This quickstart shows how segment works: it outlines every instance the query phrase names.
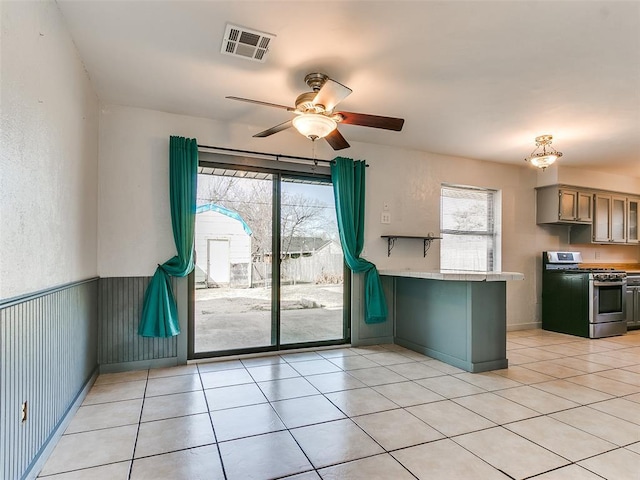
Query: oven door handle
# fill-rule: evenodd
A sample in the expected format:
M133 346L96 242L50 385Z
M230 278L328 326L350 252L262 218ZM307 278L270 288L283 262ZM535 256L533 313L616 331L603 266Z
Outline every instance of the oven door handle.
M626 281L604 281L592 280L593 286L601 287L599 286L609 286L613 287L618 286L626 286Z

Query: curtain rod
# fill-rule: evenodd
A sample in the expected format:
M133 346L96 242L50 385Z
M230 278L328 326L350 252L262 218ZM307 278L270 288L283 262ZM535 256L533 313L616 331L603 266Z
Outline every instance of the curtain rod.
M260 155L273 157L277 160L282 158L287 159L291 159L309 161L315 163L320 162L332 164L334 160L317 159L306 157L294 156L281 154L277 154L245 150L213 146L203 145L197 144L198 148L202 148L211 149L229 152L247 154ZM370 166L367 163L366 167Z
M280 158L303 160L307 161L316 162L332 163L334 160L316 159L307 157L293 156L281 154L277 154L261 152L244 150L228 148L212 146L202 145L198 144L198 148L205 148L238 153L259 155L275 157L276 161Z

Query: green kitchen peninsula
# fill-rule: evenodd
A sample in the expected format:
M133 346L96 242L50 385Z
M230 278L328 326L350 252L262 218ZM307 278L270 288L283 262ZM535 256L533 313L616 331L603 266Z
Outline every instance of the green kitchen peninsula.
M387 291L392 293L388 299L389 318L394 324L394 343L471 372L479 372L507 368L508 362L506 355L506 281L524 280L524 274L512 272L492 272L438 271L384 270L379 271L384 283L393 282Z

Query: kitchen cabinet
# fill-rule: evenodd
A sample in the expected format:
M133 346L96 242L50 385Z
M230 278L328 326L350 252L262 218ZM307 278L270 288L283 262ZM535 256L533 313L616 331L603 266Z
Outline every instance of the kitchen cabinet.
M593 242L609 242L611 237L611 195L606 195L596 194L594 197L594 211L593 234Z
M626 292L626 305L627 311L626 316L628 329L640 328L640 286L628 286Z
M538 225L551 224L562 224L569 225L569 243L576 244L640 244L640 196L623 193L563 185L551 185L536 188L536 221Z
M638 229L640 221L640 198L636 197L627 197L627 243L639 243L639 233Z
M604 193L596 193L593 197L594 216L592 225L585 228L572 229L570 233L570 243L598 243L602 244L613 243L624 244L628 243L629 225L630 224L628 198L623 195ZM637 238L637 212L635 222L636 227L632 231ZM637 203L634 208L637 210Z
M593 217L593 209L592 192L585 190L555 185L554 186L542 187L536 189L537 193L537 210L536 215L538 224L591 224Z
M627 199L625 196L604 194L594 194L594 201L593 243L626 243L627 235Z
M627 239L627 198L624 196L620 196L612 195L611 200L611 242L618 243L626 243Z

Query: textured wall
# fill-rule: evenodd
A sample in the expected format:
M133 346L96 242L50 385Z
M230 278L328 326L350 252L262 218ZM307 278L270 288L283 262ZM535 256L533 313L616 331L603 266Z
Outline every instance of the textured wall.
M14 303L0 305L0 478L7 480L20 479L41 450L86 383L97 368L97 314L98 280L91 280L36 295ZM21 403L27 401L27 419L24 423L20 421Z
M626 193L640 194L640 177L623 176L609 173L591 171L587 169L558 166L558 183L587 187Z
M2 65L0 87L0 210L0 300L95 276L97 272L97 179L98 101L56 4L52 1L39 2L2 2L0 13Z

